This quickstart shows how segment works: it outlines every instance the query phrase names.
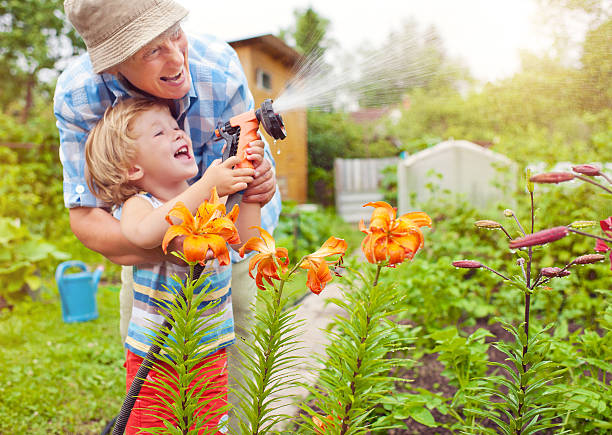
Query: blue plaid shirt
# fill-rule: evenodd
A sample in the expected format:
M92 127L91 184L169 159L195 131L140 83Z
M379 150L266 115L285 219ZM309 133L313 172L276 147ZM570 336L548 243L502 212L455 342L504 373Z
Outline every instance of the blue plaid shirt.
M230 118L253 108L254 100L248 88L247 81L236 53L228 44L212 36L203 35L197 37L189 36L189 65L192 84L189 93L180 100L175 100L172 112L179 124L191 138L199 172L193 181L201 176L203 172L215 159L220 158L224 141L216 141L214 131L219 122L227 122ZM126 81L111 74L94 74L88 54L84 53L59 76L54 97L54 110L60 135L60 157L63 167L63 180L64 200L66 207L102 207L106 206L91 193L85 180L85 144L89 131L103 115L106 108L116 103L121 98L142 95ZM262 210L262 226L271 234L277 224L281 209L280 194L278 188L273 198ZM270 149L266 143L266 157L275 165ZM240 258L234 253L231 258L235 261Z

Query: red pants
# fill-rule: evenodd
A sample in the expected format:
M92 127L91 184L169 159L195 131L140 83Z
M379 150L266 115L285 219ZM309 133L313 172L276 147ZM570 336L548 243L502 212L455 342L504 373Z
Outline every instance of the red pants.
M199 370L203 365L212 360L212 365L209 365L207 370L201 371L196 377L192 385L199 383L203 378L206 390L201 396L199 402L201 406L196 413L200 416L207 412L215 415L206 426L208 430L217 428L220 422L227 422L227 414L221 414L218 410L227 404L227 358L225 348L207 357L194 368ZM136 401L126 427L125 434L131 435L139 433L139 428L163 428L164 426L158 416L163 416L168 420L170 416L167 412L158 409L161 403L159 398L167 396L151 386L151 382L159 378L162 374L157 372L155 367L152 367L141 389L139 396ZM144 359L128 350L126 357L126 391L128 391L135 376L143 360ZM164 368L168 368L167 364L163 364ZM227 433L227 428L222 430Z

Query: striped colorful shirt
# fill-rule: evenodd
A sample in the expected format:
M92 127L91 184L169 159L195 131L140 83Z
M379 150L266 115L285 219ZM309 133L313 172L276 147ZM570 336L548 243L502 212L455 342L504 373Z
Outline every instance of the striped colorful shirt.
M180 288L180 284L176 279L183 281L188 274L190 268L167 262L153 264L142 264L133 267L134 287L134 298L131 318L125 343L125 347L141 357L145 357L152 343L151 335L155 333L164 320L160 311L173 301ZM207 294L204 302L199 306L201 318L219 313L213 318L201 327L211 329L200 341L202 354L207 356L232 344L235 340L231 293L231 266L220 266L216 259L211 265L207 265L202 274L208 274L202 286L195 291L196 295L205 290ZM140 196L148 200L155 208L163 205L158 199L147 193L141 193ZM121 207L114 211L114 216L120 219L121 215Z
M197 36L189 35L189 65L192 84L189 93L179 100L174 100L173 114L192 140L195 157L199 167L199 173L192 181L197 180L214 160L220 158L224 141L216 141L214 131L219 122L227 122L230 118L253 108L254 102L245 76L235 51L224 41L208 35ZM60 135L60 157L63 167L64 200L66 207L105 207L90 191L85 180L85 144L88 133L102 116L107 107L115 104L119 98L133 97L141 94L126 81L111 74L94 74L89 57L87 52L76 59L58 78L54 99L54 110ZM277 224L281 209L280 194L278 188L274 198L262 208L262 226L271 234ZM266 143L266 156L274 165L274 159ZM238 255L232 252L232 261L239 261Z

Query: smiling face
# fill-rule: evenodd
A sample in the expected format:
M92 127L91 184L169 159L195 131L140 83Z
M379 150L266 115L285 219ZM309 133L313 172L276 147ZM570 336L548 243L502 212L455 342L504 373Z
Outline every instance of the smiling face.
M130 179L143 189L162 199L169 191L176 191L180 192L187 186L186 181L198 174L198 169L193 153L191 140L185 132L181 129L166 107L155 107L138 115L130 126L130 136L136 139L137 156L130 171Z
M169 33L165 33L141 49L133 56L110 71L116 74L121 74L135 87L155 97L165 99L180 99L188 93L191 85L191 81L188 63L188 42L185 34L179 26Z

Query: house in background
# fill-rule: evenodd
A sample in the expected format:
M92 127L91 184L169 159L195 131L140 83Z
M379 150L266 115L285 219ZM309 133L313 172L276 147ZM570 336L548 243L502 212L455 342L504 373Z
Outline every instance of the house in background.
M236 51L241 62L257 107L267 98L273 99L279 95L285 87L286 83L292 78L295 65L300 61L301 55L278 38L270 34L229 42ZM273 139L265 133L266 139L270 145L276 164L276 173L278 185L284 200L292 200L302 203L306 202L308 181L307 176L307 123L305 109L281 114L285 124L287 133L287 138L275 144Z

